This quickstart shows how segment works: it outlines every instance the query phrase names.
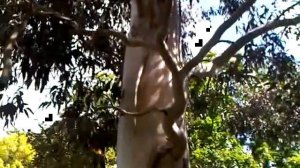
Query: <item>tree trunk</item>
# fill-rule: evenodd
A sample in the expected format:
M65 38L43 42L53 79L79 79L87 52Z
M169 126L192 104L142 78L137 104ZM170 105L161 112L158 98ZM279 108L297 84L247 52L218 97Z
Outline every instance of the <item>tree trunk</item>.
M158 50L145 47L133 47L127 46L126 49L123 71L121 108L129 112L144 113L137 116L123 114L119 119L118 128L117 151L117 162L118 168L184 168L188 167L188 151L186 148L185 155L179 159L175 159L161 151L166 150L168 141L165 129L163 127L163 122L166 115L161 109L165 109L171 106L174 102L174 94L172 82L172 73ZM172 1L171 14L168 24L162 23L161 20L165 14L165 10L159 6L161 2L156 2L152 0L131 0L131 29L129 35L129 39L140 40L152 45L156 45L158 33L164 24L168 26L168 34L165 40L168 46L168 50L173 59L177 64L180 59L180 35L179 8L176 0ZM181 116L177 124L172 125L175 130L185 130L186 124Z

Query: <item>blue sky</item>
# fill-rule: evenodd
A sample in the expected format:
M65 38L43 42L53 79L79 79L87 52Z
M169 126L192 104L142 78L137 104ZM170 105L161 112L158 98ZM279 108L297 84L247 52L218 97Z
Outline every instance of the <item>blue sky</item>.
M25 114L20 114L17 119L15 123L15 128L22 130L26 130L30 129L35 132L39 132L39 128L38 124L43 122L45 117L47 117L50 113L54 115L54 120L58 120L59 118L57 114L57 109L50 107L46 110L38 109L39 104L44 101L47 94L40 94L39 91L35 91L33 87L28 90L24 89L24 101L27 102L35 114L30 116L28 119ZM196 37L190 40L190 44L192 51L193 55L197 54L200 48L195 47L194 43L198 42L199 39L203 39L204 44L213 35L213 33L220 24L224 22L223 17L216 17L212 19L212 23L207 22L203 21L198 22L196 26ZM300 60L300 56L298 52L299 50L299 46L300 42L292 38L287 41L287 48L290 53L294 55ZM228 39L233 40L238 38L239 36L236 34L234 26L233 26L225 33L222 39ZM210 6L217 6L219 1L219 0L209 0L204 1L200 1L202 7L206 8ZM225 50L229 45L222 43L214 47L212 50L217 53L220 53ZM18 88L18 86L12 86L9 90L5 92L5 95L12 95ZM288 1L291 3L286 3L278 4L279 7L283 9L292 4L293 1ZM259 0L255 5L260 5L267 2L271 3L272 1ZM7 130L0 129L0 137L6 135L5 131ZM300 10L300 7L298 9L290 13L291 17L298 11ZM211 27L211 32L207 32L204 30L208 27ZM48 122L43 125L50 126L53 122ZM195 16L191 17L196 17L200 15L200 9L199 13L195 12ZM0 126L1 128L5 122L0 120ZM10 126L9 130L15 129ZM6 102L2 100L2 104ZM44 91L47 92L47 90Z

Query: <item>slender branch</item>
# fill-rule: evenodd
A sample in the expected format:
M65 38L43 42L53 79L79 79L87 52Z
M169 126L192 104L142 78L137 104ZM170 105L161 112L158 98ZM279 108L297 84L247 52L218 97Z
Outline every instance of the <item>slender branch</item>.
M220 39L224 32L234 24L242 15L244 13L257 1L255 0L248 0L243 4L231 15L229 19L219 26L215 33L208 42L204 45L196 56L188 62L187 63L181 70L184 75L188 75L188 74L197 64L201 62L206 55L211 49L213 47L218 43Z
M199 79L202 79L206 77L213 77L215 73L215 69L216 70L214 66L212 66L211 69L207 69L201 70L201 71L197 69L197 70L195 69L193 70L190 76L191 77L195 77Z
M168 32L169 23L172 7L172 0L166 0L164 5L163 14L162 18L161 22L161 26L159 30L157 40L158 50L159 50L162 57L168 68L169 68L173 75L177 75L178 73L178 69L175 62L171 56L167 48L168 48L165 42L164 43L164 39Z
M128 38L127 38L125 34L112 30L107 30L99 29L95 31L90 30L86 30L82 28L80 28L79 24L75 21L73 21L70 17L64 16L58 12L57 12L53 10L44 8L45 7L37 6L36 4L36 11L33 13L37 14L55 17L60 19L63 20L71 22L72 27L75 29L75 33L87 35L92 36L107 36L105 37L113 36L121 40L124 44L132 47L136 47L141 46L153 49L155 48L154 46L143 41L139 40L131 40Z
M163 41L160 40L156 43L158 43L158 47L161 55L163 59L167 66L170 70L173 75L177 75L178 73L179 72L177 67L176 64L171 56L168 51L166 43Z
M281 12L279 16L276 17L276 20L279 20L280 18L280 17L284 16L286 12L288 12L298 5L300 5L300 1L297 1L296 3L290 6Z
M176 132L173 127L174 123L182 116L185 110L186 101L185 97L184 84L184 80L181 75L177 68L176 64L169 52L166 44L164 39L168 32L169 25L171 12L173 8L177 7L177 5L171 3L176 1L170 0L166 0L162 10L162 16L156 16L162 18L160 23L161 23L158 35L157 41L158 49L166 65L170 70L172 74L172 83L173 87L172 87L174 94L174 101L171 107L165 109L166 115L163 121L162 125L169 142L173 145L172 149L168 150L167 144L165 144L166 149L158 153L158 157L159 157L158 161L154 161L154 165L159 162L164 157L160 157L160 153L163 155L170 154L173 158L176 161L182 157L186 149L186 139L185 135L182 131ZM173 12L178 12L177 10L173 10Z
M126 45L133 47L139 47L141 46L152 49L153 49L157 48L151 44L148 43L140 40L136 40L127 38L126 35L123 34L119 32L112 30L104 30L99 29L95 31L87 30L84 29L79 27L79 24L75 21L73 21L70 17L64 16L58 12L48 8L35 4L33 6L34 12L32 13L43 15L55 17L63 20L71 22L74 29L75 29L75 33L87 35L92 36L107 36L105 37L113 36L119 39ZM138 5L140 8L143 4L142 5L142 1L139 0L136 1L140 3Z
M144 46L150 48L155 48L151 46L153 45L147 44L145 42L136 40L130 40L123 34L119 32L117 32L113 30L103 30L97 29L99 30L93 31L87 30L80 28L79 24L75 21L73 21L70 17L64 16L60 13L51 9L35 4L34 3L33 8L34 12L32 13L36 14L45 15L55 17L60 19L63 20L71 22L74 29L75 29L75 33L83 34L93 36L95 35L100 36L107 36L105 37L113 36L123 41L125 45L132 46Z
M226 43L233 44L234 42L235 41L225 40L219 40L219 43Z
M73 19L69 17L65 16L62 14L56 11L46 7L39 5L35 3L32 3L32 11L33 9L32 13L35 14L45 15L55 17L61 19L61 20L72 21Z
M81 34L83 34L95 37L100 36L105 36L107 37L111 36L116 37L116 38L121 40L125 45L133 47L138 47L142 46L151 49L156 49L154 48L156 47L151 44L141 40L136 40L127 38L125 34L113 30L109 30L99 29L95 31L84 30L79 28L75 28L75 32Z
M285 26L289 26L296 25L300 23L300 16L299 16L292 19L276 20L272 22L266 24L262 26L256 28L249 32L245 35L241 37L233 44L226 49L220 56L215 58L213 61L213 68L211 69L215 70L225 65L233 55L245 45L252 40L257 37L271 30L281 27Z
M110 108L116 110L119 114L120 115L138 116L141 116L149 113L153 111L154 110L160 111L161 112L165 112L164 110L156 109L150 109L145 111L137 112L132 112L126 111L126 110L119 107L113 106L99 106L101 107L97 107L97 109L108 109Z
M43 6L39 5L35 3L31 3L32 9L32 14L35 15L41 15L46 16L55 17L62 20L70 22L72 26L75 30L74 32L80 34L82 34L92 36L107 36L105 37L113 36L121 40L124 44L132 47L136 47L141 46L153 49L156 48L152 45L147 43L140 40L132 40L127 38L126 35L123 34L119 32L112 30L103 30L99 29L95 31L85 30L86 29L80 27L78 23L71 18L64 15L56 11Z

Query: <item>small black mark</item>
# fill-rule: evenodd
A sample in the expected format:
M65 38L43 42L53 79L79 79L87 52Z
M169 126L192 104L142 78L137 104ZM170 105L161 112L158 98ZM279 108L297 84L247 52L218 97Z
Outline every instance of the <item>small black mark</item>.
M195 43L195 47L202 47L203 45L203 39L199 39L198 43Z
M51 114L49 114L49 116L45 118L45 121L51 121L49 122L53 121L53 115Z
M207 28L206 27L206 32L210 32L211 27Z

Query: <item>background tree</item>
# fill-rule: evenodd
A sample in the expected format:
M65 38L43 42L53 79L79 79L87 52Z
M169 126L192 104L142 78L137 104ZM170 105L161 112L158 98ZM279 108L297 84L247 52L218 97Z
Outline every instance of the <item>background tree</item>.
M235 62L231 62L217 78L208 78L205 80L197 80L193 79L190 86L191 100L192 104L187 117L189 121L189 139L191 150L191 165L197 167L229 167L233 166L244 167L292 167L299 164L295 162L295 165L289 160L299 155L299 147L298 149L299 140L291 140L294 135L289 135L285 134L280 137L280 133L275 131L274 127L283 126L275 124L281 121L271 121L268 117L281 113L281 116L277 119L284 118L288 115L288 110L282 113L278 111L266 114L269 116L261 117L252 113L261 112L263 116L266 111L274 106L270 107L268 102L265 105L261 99L259 104L250 103L245 105L241 108L241 102L251 102L248 98L254 101L258 102L249 92L259 96L262 93L268 93L269 87L261 87L261 81L256 84L252 83L252 88L257 91L252 92L243 80L243 85L238 85L238 92L232 92L234 87L227 87L228 81L228 75L232 74L232 68ZM255 124L264 124L264 127L255 130ZM272 131L276 137L263 135ZM267 99L274 103L279 103L274 99ZM249 117L241 119L241 115L246 115ZM259 79L265 79L261 75L261 78L255 78L255 82ZM233 126L237 126L241 126L233 130ZM258 109L263 109L263 111L258 111ZM214 56L212 54L207 58ZM239 82L235 81L236 85ZM252 126L248 125L251 122Z
M50 100L46 100L41 106L54 105L60 111L64 110L64 116L69 122L69 128L76 129L78 120L87 125L83 134L74 136L73 140L104 148L99 137L96 144L90 142L95 132L108 137L100 131L103 122L116 121L116 113L123 114L119 123L119 167L130 167L136 164L156 164L167 167L175 167L171 164L180 164L185 161L181 153L187 148L178 149L174 147L183 144L178 133L174 134L173 123L183 116L185 104L183 89L184 78L191 74L204 83L198 85L200 93L192 95L195 104L190 107L194 113L200 102L200 117L205 117L209 114L210 119L216 119L219 113L230 131L243 145L250 140L251 147L258 155L257 159L266 166L271 164L269 157L260 157L260 147L286 151L282 155L293 158L291 162L297 158L288 153L297 149L299 126L299 77L297 64L293 57L286 52L281 36L299 36L299 31L290 27L300 22L299 16L287 18L287 14L300 4L297 0L287 8L282 10L273 10L278 2L286 1L274 0L272 4L256 6L256 0L241 0L220 1L219 6L203 11L203 19L212 19L216 15L223 16L225 21L217 29L215 33L195 57L189 57L188 45L183 42L182 54L184 61L179 56L180 50L174 55L174 49L179 47L180 30L176 25L180 21L182 28L191 22L184 8L187 2L181 0L176 10L170 10L175 1L166 1L159 3L148 1L132 1L132 15L129 17L129 1L59 1L55 0L43 1L1 1L1 34L0 38L3 70L0 86L4 89L16 82L23 81L26 87L33 85L42 92L47 84L50 88ZM124 80L136 77L125 73L131 70L136 74L139 69L135 70L126 63L126 55L133 55L140 59L147 57L146 65L155 65L154 58L158 60L166 72L161 75L163 82L172 77L172 86L167 84L153 86L158 79L160 73L151 76L151 68L146 66L141 82L137 84L137 80ZM18 112L28 114L30 110L22 98L23 94L20 90L13 98L0 107L1 117L6 120L6 125L14 121ZM208 59L212 64L211 69L203 66L207 59L203 59L217 43L225 41L221 38L225 31L236 23L237 34L241 36L221 53L216 57ZM132 112L142 112L146 114L133 120L149 125L138 125L140 130L136 137L131 136L129 126L132 121ZM108 69L115 73L116 77L112 85L98 80L95 74ZM142 108L149 98L153 101L155 90L163 90L157 95L165 101L157 101L150 109ZM146 94L139 95L139 105L134 104L135 90L127 91L126 86L136 86ZM119 109L121 69L123 73L123 100ZM97 102L101 102L110 88L111 101L104 101L105 107L99 107ZM101 121L96 124L79 117L85 116L89 118L96 117ZM154 131L148 131L162 124L163 128L161 135ZM57 75L57 84L49 83L51 73ZM137 160L134 154L138 154L138 149L148 154ZM284 156L274 160L278 166L285 164ZM229 98L231 111L221 111L221 106L226 107ZM183 30L180 32L183 37L194 34ZM214 88L208 87L211 80L216 80ZM129 40L124 34L131 26ZM162 138L161 142L155 142L148 138ZM174 40L170 35L172 31L178 34ZM168 25L170 11L172 11L171 20L172 24ZM245 51L240 55L234 55L240 49ZM231 57L237 58L235 62L228 63ZM248 18L244 21L239 19L247 14ZM125 53L125 63L123 69L121 65ZM121 41L127 45L126 54ZM271 31L279 27L285 28L277 31ZM153 150L151 145L160 147ZM293 150L283 150L287 146ZM150 144L141 147L140 143ZM131 25L127 25L131 16ZM200 63L202 67L194 69ZM127 58L127 63L134 62ZM113 124L110 128L116 130ZM198 6L195 1L193 7ZM152 120L158 116L159 120ZM135 144L140 148L133 148ZM122 32L118 33L110 29ZM178 16L173 15L177 12Z
M33 162L36 167L54 167L52 168L61 167L76 167L80 168L85 167L90 167L101 168L105 167L105 159L103 151L99 149L94 148L90 148L86 146L79 142L72 141L66 131L63 127L63 122L56 121L50 128L44 129L40 134L34 133L29 133L30 142L33 146L37 154Z

